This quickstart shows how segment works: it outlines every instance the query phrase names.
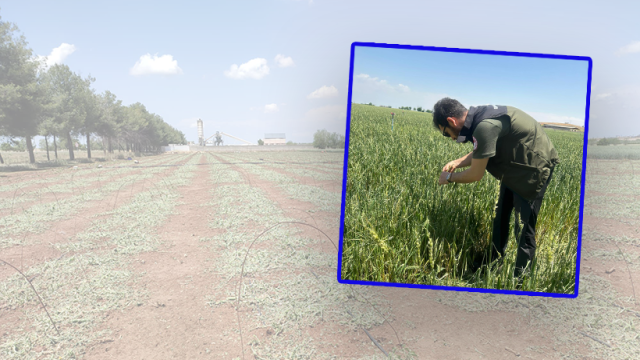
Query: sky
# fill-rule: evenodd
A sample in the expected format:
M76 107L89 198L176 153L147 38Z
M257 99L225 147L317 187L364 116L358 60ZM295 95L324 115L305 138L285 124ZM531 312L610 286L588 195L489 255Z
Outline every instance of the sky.
M252 142L264 137L264 133L285 133L288 141L311 142L315 131L324 129L345 134L351 42L368 42L584 56L593 58L593 77L588 137L640 135L640 122L633 120L640 107L640 27L636 18L640 4L626 1L578 1L574 2L536 1L535 5L508 1L359 1L280 0L217 2L173 1L117 1L101 2L24 0L3 3L0 7L0 17L17 25L36 56L46 57L47 64L64 63L78 74L95 77L93 88L99 93L109 90L127 105L138 102L186 135L188 141L197 141L196 119L203 119L205 136L221 131ZM438 76L425 72L416 78L391 67L387 73L376 73L374 64L362 64L360 72L393 85L403 84L412 91L462 97L465 104L505 103L529 111L576 118L585 116L566 103L558 102L553 106L509 95L509 91L497 89L492 94L477 90L479 82L471 82L467 89L446 86L430 87ZM500 79L505 87L510 83L512 72ZM225 144L238 143L227 137Z
M421 107L425 109L433 109L434 103L445 96L457 99L467 107L475 105L490 104L515 106L525 111L541 122L566 122L582 126L586 117L588 74L588 61L485 54L476 54L430 50L371 47L364 45L355 48L352 101L358 103L371 103L378 105Z

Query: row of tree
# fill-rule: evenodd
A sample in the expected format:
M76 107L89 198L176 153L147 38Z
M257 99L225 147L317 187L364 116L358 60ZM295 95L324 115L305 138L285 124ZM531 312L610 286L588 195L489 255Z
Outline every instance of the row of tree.
M615 138L604 138L600 139L597 143L597 145L601 146L616 145L623 143L622 141L617 138L613 137Z
M330 133L326 130L318 130L314 135L313 146L317 148L323 149L328 148L334 148L336 149L345 147L345 136L337 133Z
M25 138L9 138L0 144L0 151L6 151L23 152L27 151L26 142ZM102 138L92 135L90 143L91 149L92 151L99 150L106 150L102 142ZM81 150L86 151L87 147L85 143L80 143L78 137L73 137L71 146L75 146L75 150ZM56 140L58 150L67 150L69 145L67 142L66 138L63 137ZM48 138L40 137L37 148L43 150L47 150L48 145Z
M611 138L602 138L596 141L595 139L589 139L589 145L593 145L595 142L595 145L601 146L616 145L621 145L640 144L640 140L629 140L623 139L623 140L613 137Z
M431 113L433 112L429 109L424 109L421 107L413 108L409 106L405 107L406 106L402 106L398 108L401 110L407 110L411 111L426 112Z
M39 60L34 56L23 35L18 34L18 28L13 24L0 20L0 136L11 138L24 138L31 164L35 162L33 136L44 136L48 160L50 146L54 149L56 159L59 139L64 139L67 144L74 144L73 139L78 136L86 137L87 156L91 158L91 144L92 134L100 137L105 152L113 153L114 149L139 152L158 151L160 146L172 144L187 144L184 134L164 122L161 117L148 111L143 104L137 103L126 106L112 93L108 91L98 95L90 85L96 80L90 76L84 78L73 72L65 65L54 65L47 69L44 64L44 60ZM66 146L69 153L69 159L74 160L74 145Z
M397 108L400 110L416 111L421 112L422 112L432 113L432 110L428 109L424 109L421 107L413 108L409 106L401 106ZM374 104L370 102L371 103L365 103L362 105L366 105L375 106ZM389 106L380 105L380 107L384 107L391 108L393 107Z

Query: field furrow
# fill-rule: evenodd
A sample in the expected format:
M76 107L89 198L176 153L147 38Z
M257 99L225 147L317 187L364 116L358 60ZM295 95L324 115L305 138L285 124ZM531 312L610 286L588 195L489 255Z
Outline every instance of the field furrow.
M75 241L52 245L65 255L29 268L24 275L35 278L34 285L45 303L58 332L40 307L35 295L23 278L17 274L0 283L0 297L3 303L0 307L11 312L23 312L24 331L6 328L2 329L9 337L4 337L0 349L3 358L18 359L33 355L46 359L81 357L87 345L93 342L102 341L109 335L109 330L94 331L111 311L139 305L144 297L144 290L134 288L138 275L127 269L132 255L156 249L159 243L154 235L158 226L170 215L176 202L178 188L188 185L193 177L198 157L192 158L181 167L172 168L171 174L161 180L162 186L149 187L133 196L130 202L104 212L105 217L94 222L90 228L75 235Z
M166 171L164 167L144 168L139 174L126 175L95 188L70 197L64 198L46 203L38 204L32 206L19 213L0 218L0 248L22 244L30 234L38 234L43 232L51 226L52 222L68 219L95 203L99 203L112 194L118 195L122 189L139 181L151 179L157 174ZM181 161L179 157L176 161Z
M280 358L289 354L298 354L294 357L326 359L340 356L340 350L328 350L344 341L336 334L346 334L362 327L369 329L382 324L384 318L375 310L386 309L386 302L366 289L353 290L335 282L336 251L318 231L284 224L257 238L264 230L279 223L297 221L317 225L327 229L320 219L300 211L304 204L289 200L282 187L291 186L291 178L273 175L278 173L249 164L230 164L227 172L238 172L233 177L242 176L245 181L231 185L222 185L211 191L214 199L212 204L218 216L209 224L215 229L224 231L219 235L204 239L219 256L211 269L227 280L214 287L208 302L215 309L233 306L237 300L236 285L241 274L242 280L240 306L249 310L241 312L241 324L245 340L257 336L261 339L250 347L257 357ZM355 356L374 355L375 350L366 348L350 353Z

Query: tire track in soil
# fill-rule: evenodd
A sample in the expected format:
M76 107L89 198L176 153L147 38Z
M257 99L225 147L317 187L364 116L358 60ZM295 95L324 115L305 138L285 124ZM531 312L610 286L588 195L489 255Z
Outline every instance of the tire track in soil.
M306 170L314 171L322 174L329 175L338 175L339 173L340 179L338 180L342 180L343 168L338 169L334 169L328 168L323 165L329 164L333 164L333 162L319 162L315 164L311 163L295 162L288 162L285 160L270 159L266 160L264 159L259 161L263 162L261 165L269 166L271 162L279 165L286 165L295 168ZM241 157L240 157L227 154L223 155L239 161L248 162L253 160Z
M221 156L225 156L231 158L238 161L247 162L254 161L252 162L260 161L262 165L270 165L270 163L274 163L280 165L285 165L289 166L293 168L298 168L318 172L322 174L331 175L336 175L336 173L340 173L340 178L343 171L343 164L340 160L340 168L333 169L325 166L331 164L335 164L335 162L325 162L319 161L315 163L311 162L288 162L287 160L273 159L265 159L267 156L264 158L253 159L249 159L245 157L240 157L226 153Z
M158 173L151 179L146 179L123 186L117 193L111 194L100 200L94 200L90 206L84 209L81 214L77 214L68 219L53 222L50 228L39 234L21 234L13 237L18 238L28 237L32 243L27 245L18 245L6 248L0 250L0 258L25 271L30 267L46 261L54 259L63 254L51 244L62 244L72 242L75 235L87 229L94 221L98 221L110 215L95 216L103 212L111 210L122 204L126 204L141 191L151 189L172 173L176 168L170 167L162 172ZM14 274L15 270L4 264L0 264L0 282ZM181 164L186 163L190 158L182 159Z
M77 179L92 177L100 171L89 171L97 169L97 165L102 165L102 170L107 169L122 168L124 164L127 164L128 160L115 160L118 162L107 161L73 165L67 165L54 168L48 168L35 171L24 171L29 174L3 182L0 188L0 196L12 195L15 190L2 190L5 185L12 185L26 180L27 185L20 189L30 191L40 188L44 185L48 186L57 185L63 183L65 179L61 177L68 175L73 175L73 172L81 172L81 175L75 175ZM37 183L28 183L35 177L39 178ZM159 158L152 159L149 157L149 161L155 163ZM73 169L73 166L78 166L78 169Z
M638 262L640 258L640 245L616 240L615 237L629 235L630 238L639 238L634 228L629 228L625 225L613 232L609 225L616 220L596 218L602 222L596 222L587 228L583 227L587 231L592 231L604 234L607 233L613 236L612 238L597 240L590 236L583 236L582 240L581 257L581 276L591 274L607 279L616 291L622 297L633 298L635 289L636 303L634 310L640 311L640 299L636 298L640 295L640 269L638 269ZM595 255L594 257L590 254L595 251L603 251L616 256L622 256L624 260ZM627 233L630 229L634 232L631 234Z
M209 225L211 214L211 199L208 166L199 166L192 183L179 189L181 204L176 206L175 212L157 232L163 243L159 251L139 254L132 266L134 273L145 273L137 282L149 294L143 305L112 313L103 328L113 329L113 342L92 344L87 351L87 359L134 359L153 358L157 359L176 358L183 359L206 358L231 358L239 356L241 351L237 332L236 315L232 306L218 307L214 310L206 303L205 296L209 294L212 284L221 280L218 275L208 272L208 264L215 255L198 239L215 235ZM200 159L200 164L205 164L205 156Z
M136 167L123 174L118 173L113 175L107 179L102 180L98 179L92 181L93 185L85 186L81 185L83 180L91 180L100 176L99 172L88 174L84 174L77 177L73 176L67 179L60 179L54 183L37 184L2 194L0 196L6 195L8 199L18 199L22 196L31 196L30 192L34 192L43 185L46 185L46 188L53 186L61 185L70 182L80 185L81 186L73 187L71 192L56 192L43 189L34 200L29 200L22 202L16 202L12 207L8 208L0 209L0 217L20 213L32 206L35 205L58 201L74 196L79 192L90 190L101 186L116 177L134 175L143 171L144 167ZM100 169L105 172L111 169L121 169L125 167L118 166L116 167L104 167ZM47 173L38 175L44 177L48 175ZM68 173L57 175L69 175ZM84 167L86 170L88 167Z
M264 192L268 199L277 204L283 212L283 216L297 219L302 222L306 222L319 228L329 236L336 246L338 246L339 234L339 228L335 228L331 226L331 218L337 218L339 223L340 214L322 211L318 210L316 205L309 202L294 199L279 188L278 185L266 180L262 180L259 176L249 173L244 169L223 159L216 157L221 163L230 164L231 168L241 174L246 183L258 188ZM334 247L318 231L308 227L301 226L297 228L302 232L298 235L305 237L320 239L319 247L323 252L335 253ZM295 180L300 180L288 174L282 174L288 176ZM273 167L268 170L275 170ZM314 244L309 247L313 248Z
M299 183L303 185L308 185L317 187L329 192L337 193L342 194L342 179L338 180L317 180L312 177L299 175L280 168L270 167L267 165L256 165L277 172L281 174L289 177L295 180Z
M103 165L103 169L118 168L122 167L130 161L126 160L114 159L113 161L95 161L91 163L85 163L71 164L34 170L17 171L9 175L0 188L0 196L4 196L9 192L13 193L13 190L7 191L2 189L4 185L11 185L26 180L26 182L33 180L33 176L45 181L47 186L54 185L58 183L55 177L59 176L63 176L69 173L69 171L79 171L90 170L99 165ZM154 164L162 160L159 158L164 155L154 155L139 159L140 164ZM31 183L22 189L29 189L36 188L44 184L42 183ZM91 176L93 173L81 174L81 176ZM78 166L77 170L73 170L73 166ZM52 179L44 180L45 177L53 178ZM51 176L52 172L56 176Z
M331 225L331 218L339 218L339 213L316 211L317 207L311 203L294 199L287 195L275 184L250 173L244 169L223 159L218 158L221 162L229 164L236 171L240 173L247 183L263 191L269 200L277 204L283 212L283 216L293 218L316 226L328 235L337 247L339 239L339 229ZM377 356L382 355L363 330L359 329L353 331L340 324L335 323L321 322L302 330L306 338L311 339L316 349L326 354L330 354L339 358L350 357L358 357ZM295 227L301 232L295 235L320 240L317 244L307 245L308 250L314 250L337 255L337 251L320 232L314 229L304 226L290 225ZM250 332L251 338L245 334L245 338L253 339L254 335L261 343L274 333L268 329L266 330ZM378 327L388 339L395 337L386 324ZM326 279L320 279L317 281L335 281L335 272L331 272ZM391 347L387 346L385 350L390 351ZM359 289L354 289L357 294ZM308 213L312 210L313 214Z
M39 304L29 304L14 308L5 307L10 310L6 311L4 307L0 309L3 310L0 314L0 332L1 334L0 339L3 339L11 333L3 330L11 329L24 332L28 332L33 330L40 331L35 328L26 315L33 310L40 311L42 310ZM156 182L162 181L168 176L162 176L181 170L177 167L171 167L160 173L156 174ZM132 198L141 193L137 191L135 193L131 192L130 196L118 197L118 204L122 206L126 206ZM141 191L145 191L152 190L154 184L147 182L146 187L143 185ZM120 206L116 207L115 205L107 204L107 211L120 208ZM37 274L33 277L37 283L42 278L41 274ZM70 257L76 254L86 253L83 251L79 251L66 254ZM90 253L98 253L105 249L100 248L94 249ZM189 156L180 161L183 163L188 162L193 156ZM87 281L86 272L81 281ZM44 350L41 348L36 348L35 351L38 352ZM54 352L50 350L45 353ZM52 304L47 304L48 308ZM105 216L107 219L110 215ZM124 200L121 203L120 199Z
M264 163L257 164L245 159L235 159L243 165L248 164L273 171L288 177L302 185L314 186L329 192L340 193L342 189L341 180L317 180L311 177L299 175L280 168L270 167L268 163ZM225 160L219 160L238 169L237 164L224 159ZM246 173L251 180L255 178L259 179L258 175Z
M535 346L551 350L544 358L561 359L562 353L552 350L555 344L551 329L537 326L532 328L527 318L515 313L495 311L479 313L471 312L439 303L436 291L428 290L385 287L377 287L376 290L382 298L390 302L391 314L388 318L398 334L404 346L416 353L418 359L463 359L472 358L511 359L516 356L504 348L509 348L525 356L536 358L540 354L526 351L528 347ZM230 165L237 171L251 184L263 190L271 200L278 204L286 216L300 219L301 213L292 209L306 211L315 209L314 204L292 199L271 182L264 180L235 165ZM369 355L382 355L363 331L358 330L327 341L326 335L317 349L340 356L363 356L362 350L368 347ZM339 213L327 213L315 212L314 217L320 226L337 244L339 240ZM367 330L388 351L399 345L393 330L386 323ZM302 231L301 236L316 238L323 237L312 229L300 227ZM313 329L307 329L307 334L316 340L324 330L320 325ZM323 223L330 217L338 217L338 229ZM336 252L330 244L323 244L323 251ZM474 296L470 293L452 292L451 296ZM335 344L340 344L340 354L336 354ZM355 291L359 291L359 286L353 286ZM481 357L479 351L486 356ZM306 219L300 220L313 223ZM281 169L269 168L276 171Z

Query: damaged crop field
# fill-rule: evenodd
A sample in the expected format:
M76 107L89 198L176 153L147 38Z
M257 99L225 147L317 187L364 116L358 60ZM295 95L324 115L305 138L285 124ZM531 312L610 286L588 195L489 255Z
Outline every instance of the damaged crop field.
M640 354L637 324L640 315L632 282L640 279L640 237L633 209L640 206L640 193L636 194L634 169L640 167L628 160L600 160L588 170L580 293L577 299L540 298L339 284L336 280L342 184L343 153L335 151L230 151L157 155L139 158L139 164L124 160L85 163L38 170L0 172L0 358L5 359L345 359L529 359L637 358Z

